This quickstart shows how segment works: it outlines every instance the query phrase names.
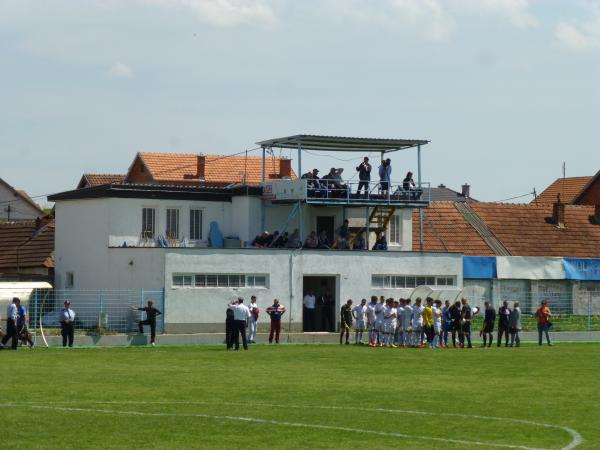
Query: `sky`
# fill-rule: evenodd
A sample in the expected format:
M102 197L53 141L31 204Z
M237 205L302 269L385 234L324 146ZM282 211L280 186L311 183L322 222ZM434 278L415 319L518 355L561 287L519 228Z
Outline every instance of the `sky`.
M561 175L564 161L567 176L593 175L600 167L600 143L596 132L600 126L600 0L318 0L0 0L0 178L35 197L74 188L83 173L125 173L137 151L231 154L256 148L256 141L299 133L431 140L423 149L422 180L460 190L462 183L470 183L473 198L488 201L531 201L533 188L539 192ZM320 155L307 153L302 157L303 168L343 167L349 179L362 155L350 154ZM393 179L402 179L407 170L416 170L416 152L411 150L392 155Z

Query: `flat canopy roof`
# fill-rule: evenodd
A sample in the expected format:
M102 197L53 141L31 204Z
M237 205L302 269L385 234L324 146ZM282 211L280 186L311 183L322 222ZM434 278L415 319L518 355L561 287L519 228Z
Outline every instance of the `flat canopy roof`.
M429 140L399 139L365 138L334 136L309 135L303 134L273 139L257 142L256 144L264 148L269 148L271 147L297 149L300 145L303 150L328 151L362 152L369 151L377 151L386 153L415 147L429 143Z

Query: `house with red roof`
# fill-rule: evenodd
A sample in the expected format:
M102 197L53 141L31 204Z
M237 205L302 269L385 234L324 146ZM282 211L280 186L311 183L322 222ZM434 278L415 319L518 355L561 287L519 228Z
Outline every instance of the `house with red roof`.
M0 177L0 222L5 221L9 221L34 220L42 217L46 214L37 203L31 199L25 191L16 189Z

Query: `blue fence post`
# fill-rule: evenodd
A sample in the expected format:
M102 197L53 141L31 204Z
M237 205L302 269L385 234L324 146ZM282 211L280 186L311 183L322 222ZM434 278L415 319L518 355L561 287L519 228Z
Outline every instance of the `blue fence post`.
M166 309L166 301L165 288L163 287L161 291L162 299L162 312L163 314L161 315L162 319L162 334L165 334L165 317L167 312Z
M140 304L139 306L140 308L144 306L144 302L145 298L144 290L142 287L140 290Z

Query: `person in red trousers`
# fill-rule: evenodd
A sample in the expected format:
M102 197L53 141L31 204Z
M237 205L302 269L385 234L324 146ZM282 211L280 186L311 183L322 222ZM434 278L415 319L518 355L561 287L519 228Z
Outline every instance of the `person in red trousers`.
M267 314L270 316L271 320L270 326L269 343L272 343L274 337L276 343L279 344L279 338L281 327L281 319L282 315L286 312L286 308L280 305L279 301L276 297L272 306L266 309Z

